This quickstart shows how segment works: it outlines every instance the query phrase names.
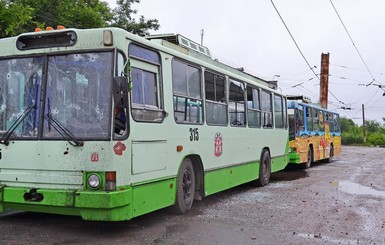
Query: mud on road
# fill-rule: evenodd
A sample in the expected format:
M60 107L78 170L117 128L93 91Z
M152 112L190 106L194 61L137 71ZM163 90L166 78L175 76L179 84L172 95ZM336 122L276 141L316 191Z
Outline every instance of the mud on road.
M301 170L297 168L290 168L272 175L271 184L262 188L256 188L246 184L221 193L210 196L199 202L195 202L192 209L188 214L181 216L171 214L165 209L125 222L112 223L104 222L88 222L75 217L25 212L10 212L0 215L0 245L17 244L160 244L312 244L385 244L385 148L343 147L342 154L331 163L317 163L307 170Z

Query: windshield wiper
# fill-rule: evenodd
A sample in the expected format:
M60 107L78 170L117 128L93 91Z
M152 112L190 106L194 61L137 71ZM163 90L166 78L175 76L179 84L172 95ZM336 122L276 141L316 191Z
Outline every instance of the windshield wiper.
M1 139L0 142L0 144L8 145L9 143L9 139L14 131L26 117L30 114L32 110L37 108L36 104L32 105L34 106L30 106L24 110L24 111L16 120L7 131Z
M68 139L68 142L73 146L82 146L84 145L83 141L78 140L62 123L53 117L49 112L43 117L48 121L49 128L52 126L60 135Z

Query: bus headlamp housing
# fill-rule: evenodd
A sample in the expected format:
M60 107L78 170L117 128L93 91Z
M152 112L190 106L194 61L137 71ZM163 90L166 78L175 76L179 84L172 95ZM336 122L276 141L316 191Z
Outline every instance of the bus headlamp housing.
M94 189L98 189L96 188L100 187L101 183L101 179L99 175L97 174L90 174L87 179L88 186Z
M105 172L87 172L86 171L84 180L86 187L86 189L90 190L105 191L115 191L116 189L116 172L114 171L109 171Z

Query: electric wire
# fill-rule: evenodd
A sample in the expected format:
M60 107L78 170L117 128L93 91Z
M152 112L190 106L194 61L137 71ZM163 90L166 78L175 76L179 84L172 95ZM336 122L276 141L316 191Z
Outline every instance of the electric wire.
M310 64L304 55L302 51L296 41L294 37L290 31L284 20L274 3L273 0L270 0L271 3L275 10L282 22L289 34L294 43L302 57L310 69L318 80L320 80L320 77L315 72ZM344 104L346 104L340 100L329 90L328 91L339 103Z
M275 10L285 27L294 43L302 57L310 69L318 79L319 79L318 75L314 72L313 68L307 60L300 48L290 31L288 27L282 17L275 5L273 1L274 0L270 0Z
M341 23L354 47L359 56L361 60L365 66L368 72L372 78L373 80L369 83L366 85L368 86L372 84L376 80L373 75L364 59L354 42L351 36L338 12L332 1L333 0L329 0L333 8Z

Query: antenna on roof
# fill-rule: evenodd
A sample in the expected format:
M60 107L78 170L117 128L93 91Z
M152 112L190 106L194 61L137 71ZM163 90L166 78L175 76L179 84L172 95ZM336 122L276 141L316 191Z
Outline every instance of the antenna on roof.
M200 32L201 36L201 46L203 46L203 41L204 33L204 29L201 29L201 34Z

